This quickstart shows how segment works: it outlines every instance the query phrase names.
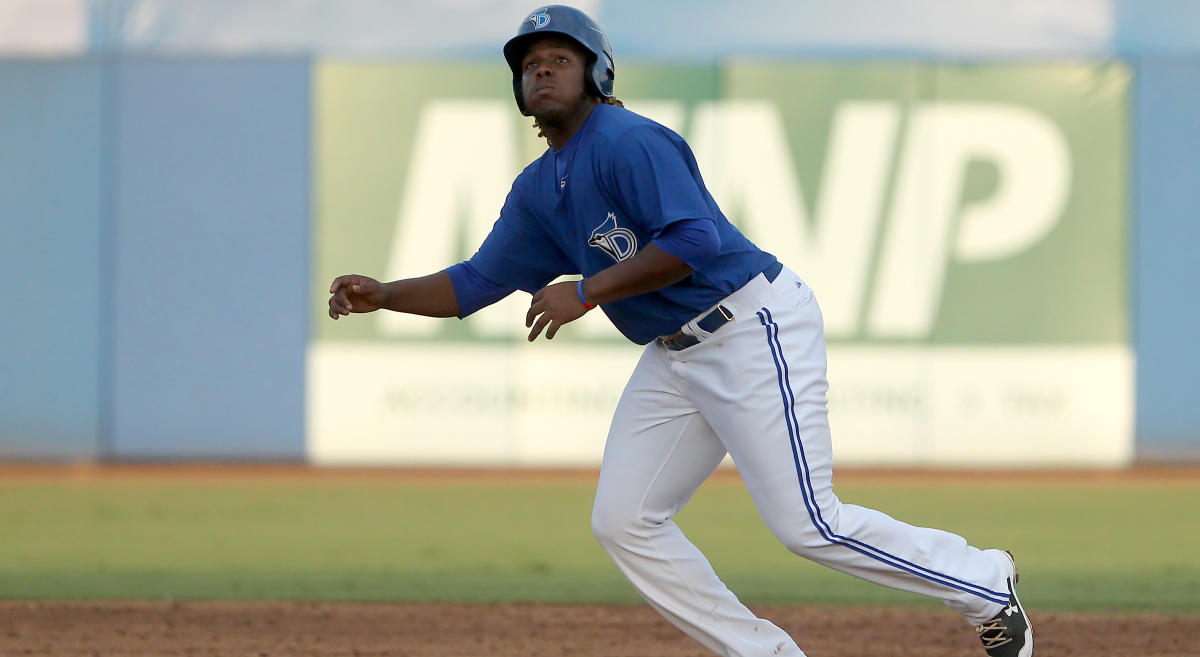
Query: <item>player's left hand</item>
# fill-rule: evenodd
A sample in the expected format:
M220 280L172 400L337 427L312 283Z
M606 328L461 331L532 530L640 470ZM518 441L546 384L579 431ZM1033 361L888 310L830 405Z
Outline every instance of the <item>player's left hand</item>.
M526 318L526 327L533 327L527 339L532 343L545 328L546 338L552 340L561 326L577 319L588 311L579 300L576 281L554 283L543 288L534 294Z

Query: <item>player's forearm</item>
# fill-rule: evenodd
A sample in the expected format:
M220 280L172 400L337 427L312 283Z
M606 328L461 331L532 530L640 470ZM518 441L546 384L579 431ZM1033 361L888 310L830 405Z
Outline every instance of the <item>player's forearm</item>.
M583 292L588 302L594 304L606 303L667 287L691 275L694 271L686 262L650 243L631 259L613 265L583 280Z
M423 277L399 280L383 284L385 298L381 308L398 312L435 317L456 317L459 313L459 305L450 276L443 271Z

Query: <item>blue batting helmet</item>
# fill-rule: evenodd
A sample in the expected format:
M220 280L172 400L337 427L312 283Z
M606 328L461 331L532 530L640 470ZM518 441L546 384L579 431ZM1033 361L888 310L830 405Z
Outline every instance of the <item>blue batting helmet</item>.
M535 10L524 19L516 35L506 43L503 49L504 55L513 73L513 90L518 107L523 114L527 114L521 91L521 63L530 41L546 34L555 34L569 37L590 53L590 70L585 76L585 84L595 95L606 98L613 98L614 64L612 50L606 35L594 21L578 9L561 5L550 5Z

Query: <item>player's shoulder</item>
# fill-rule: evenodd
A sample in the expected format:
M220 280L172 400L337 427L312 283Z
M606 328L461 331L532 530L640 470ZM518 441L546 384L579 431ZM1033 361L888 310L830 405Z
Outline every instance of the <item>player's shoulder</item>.
M665 126L649 118L627 108L614 105L600 104L594 110L597 120L597 132L614 141L626 136L631 133L657 133L679 137L676 133Z
M513 184L513 191L519 191L527 185L533 185L538 177L539 173L549 162L549 166L553 166L553 149L547 148L541 155L529 163L524 168L516 177Z
M600 104L593 111L597 120L596 131L602 141L613 146L624 141L637 140L663 140L671 142L683 142L682 137L669 128L632 110L620 106Z

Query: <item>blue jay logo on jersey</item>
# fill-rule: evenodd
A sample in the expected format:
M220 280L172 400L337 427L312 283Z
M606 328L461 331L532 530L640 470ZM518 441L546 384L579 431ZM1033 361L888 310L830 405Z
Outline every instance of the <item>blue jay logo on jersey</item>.
M535 29L540 29L545 27L551 20L547 9L529 16L527 20L533 23Z
M616 261L621 262L633 256L639 250L636 235L629 229L619 227L614 212L609 212L605 220L593 230L588 241L588 245L601 249Z

